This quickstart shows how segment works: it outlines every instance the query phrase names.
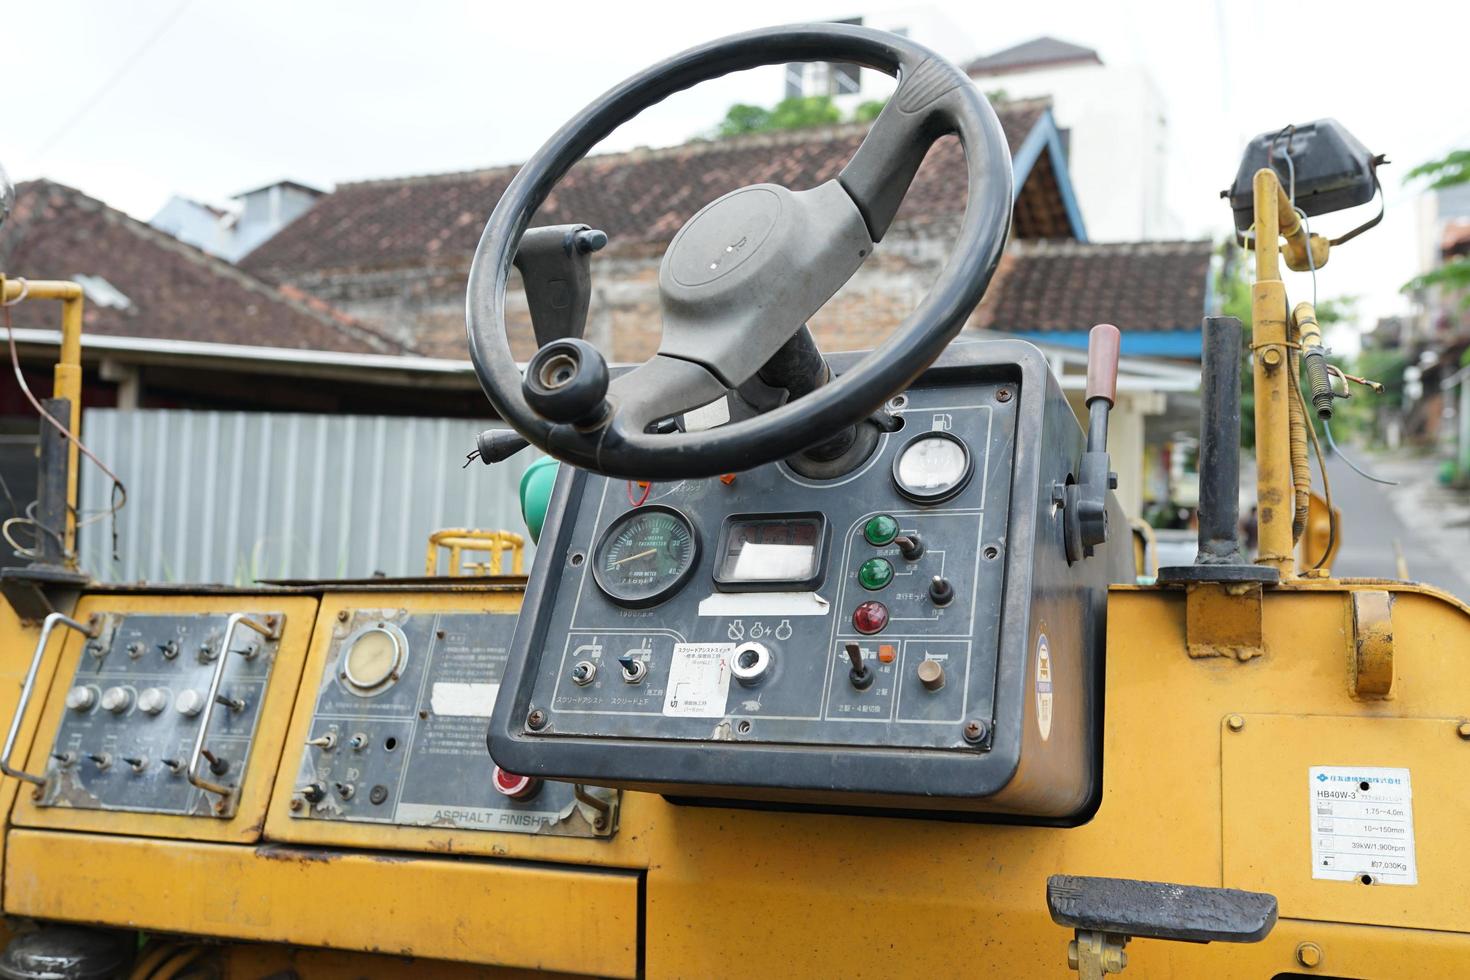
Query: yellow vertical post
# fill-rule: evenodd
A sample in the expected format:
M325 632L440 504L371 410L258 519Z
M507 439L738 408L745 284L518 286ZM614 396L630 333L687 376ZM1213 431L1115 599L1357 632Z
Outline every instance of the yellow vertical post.
M69 418L61 420L73 434L79 434L81 414L82 378L81 361L81 341L84 297L80 284L67 281L33 281L0 278L0 300L10 303L23 299L60 301L62 305L60 353L53 374L53 397L69 399ZM76 542L79 471L79 452L75 442L68 439L66 512L63 539L66 567L76 569Z
M1281 278L1279 237L1283 209L1298 224L1275 172L1265 167L1254 175L1254 237L1256 274L1252 289L1252 336L1259 545L1257 563L1277 568L1283 580L1295 575L1293 530L1294 502L1288 427L1290 391L1288 367L1286 292Z
M81 343L83 312L83 299L80 287L76 287L63 297L60 355L54 369L53 382L53 397L69 399L68 429L75 435L80 435L82 390ZM68 440L67 471L67 505L64 529L65 566L74 570L77 566L76 547L77 515L79 495L79 453L76 441Z

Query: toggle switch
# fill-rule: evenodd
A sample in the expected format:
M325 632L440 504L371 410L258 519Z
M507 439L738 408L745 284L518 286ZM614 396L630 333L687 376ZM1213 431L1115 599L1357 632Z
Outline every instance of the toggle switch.
M931 580L928 591L929 596L934 605L942 607L950 604L955 599L955 592L950 582L944 577L937 575Z
M297 791L308 803L314 804L319 802L325 798L326 794L326 788L320 783L313 782L298 788Z
M228 759L216 756L210 750L204 749L200 753L208 762L211 773L217 776L223 776L229 771L230 765Z
M177 658L179 651L179 644L174 640L170 640L162 644L158 644L157 647L165 659L170 660Z
M148 763L147 756L141 756L125 757L121 760L128 764L132 771L136 775L141 775L146 771Z
M163 766L172 774L177 775L183 771L183 764L180 760L168 758L160 759Z
M911 562L916 561L924 554L925 548L921 539L917 533L911 533L896 536L893 543L898 547L903 559Z
M53 753L51 757L57 761L59 768L66 769L75 765L79 756L74 752L69 750L68 751Z
M231 711L237 713L242 711L246 708L246 703L243 699L231 697L223 694L217 694L215 699L216 703L226 707Z
M647 663L631 653L627 653L617 659L621 667L621 675L624 682L630 684L640 684L646 676L648 671Z
M110 754L105 752L100 754L88 754L87 758L95 764L99 771L106 771L112 766L112 758Z
M319 748L325 751L331 751L336 745L337 740L334 732L328 731L322 735L307 741L307 745Z
M861 691L871 687L875 679L875 672L865 664L861 646L856 643L846 643L845 652L851 663L851 667L849 671L849 680L854 688Z

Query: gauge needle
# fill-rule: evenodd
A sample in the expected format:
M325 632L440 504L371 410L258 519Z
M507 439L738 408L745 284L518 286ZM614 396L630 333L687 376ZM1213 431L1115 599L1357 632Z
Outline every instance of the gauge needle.
M612 562L609 567L614 567L630 561L656 554L657 548L650 548L643 551Z

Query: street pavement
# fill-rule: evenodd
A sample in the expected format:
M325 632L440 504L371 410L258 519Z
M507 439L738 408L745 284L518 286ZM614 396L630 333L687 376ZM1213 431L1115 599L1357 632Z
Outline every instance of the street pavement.
M1351 470L1336 454L1330 455L1327 461L1334 506L1342 512L1342 542L1332 570L1337 577L1399 578L1399 555L1407 567L1408 579L1432 585L1470 602L1470 495L1440 486L1436 480L1437 462L1433 458L1402 453L1377 455L1349 447L1347 453L1359 467L1378 478L1398 481L1398 486L1387 486L1371 482ZM1314 489L1321 490L1314 465Z

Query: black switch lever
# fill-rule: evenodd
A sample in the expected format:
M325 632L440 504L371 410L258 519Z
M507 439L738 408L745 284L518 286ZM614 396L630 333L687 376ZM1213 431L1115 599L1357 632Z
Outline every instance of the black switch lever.
M542 346L554 340L583 337L590 300L589 255L607 245L608 235L583 224L566 224L528 229L522 237L513 263L521 273L537 345Z
M1082 455L1079 480L1065 487L1065 538L1068 560L1073 562L1092 555L1094 547L1105 542L1108 535L1107 510L1107 492L1116 487L1116 475L1110 471L1110 458L1107 450L1108 414L1114 405L1121 338L1119 330L1111 324L1097 324L1091 331L1089 337L1087 384L1085 399L1088 411L1088 429L1086 449Z
M925 550L923 542L917 533L898 535L893 542L898 548L903 559L911 562L916 561L923 555Z

